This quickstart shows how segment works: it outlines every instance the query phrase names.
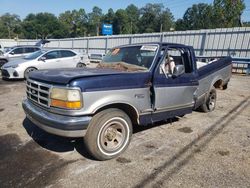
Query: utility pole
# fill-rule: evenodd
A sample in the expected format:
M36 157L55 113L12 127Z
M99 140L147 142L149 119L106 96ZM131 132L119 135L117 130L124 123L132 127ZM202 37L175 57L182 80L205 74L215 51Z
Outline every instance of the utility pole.
M242 27L243 27L243 24L241 18L242 13L240 13L239 16L239 20L238 20L239 22L239 26Z
M99 24L97 24L96 29L96 36L99 36Z
M132 20L130 23L130 29L132 35Z
M163 24L161 22L160 29L160 33L161 33L163 28Z
M9 22L8 24L6 21L5 25L7 26L8 32L8 38L11 39L11 34Z

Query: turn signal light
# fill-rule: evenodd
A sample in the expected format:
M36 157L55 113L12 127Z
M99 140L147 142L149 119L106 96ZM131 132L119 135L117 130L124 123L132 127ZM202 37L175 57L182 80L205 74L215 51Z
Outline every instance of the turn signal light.
M77 109L81 108L81 101L66 101L55 99L51 99L51 106L62 108L73 109Z

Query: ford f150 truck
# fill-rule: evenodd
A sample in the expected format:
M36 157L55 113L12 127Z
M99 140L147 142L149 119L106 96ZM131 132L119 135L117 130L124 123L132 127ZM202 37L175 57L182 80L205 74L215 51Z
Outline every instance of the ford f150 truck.
M131 137L133 126L153 124L152 123L187 114L198 108L205 112L209 112L214 110L216 102L216 88L225 89L231 77L231 58L227 57L207 63L197 62L194 51L192 47L179 44L161 43L146 43L121 46L111 49L96 69L77 69L47 70L31 72L27 81L27 99L23 101L23 108L28 118L36 125L47 132L58 135L68 137L84 137L84 142L88 150L92 156L99 160L105 160L113 158L119 155L128 147Z

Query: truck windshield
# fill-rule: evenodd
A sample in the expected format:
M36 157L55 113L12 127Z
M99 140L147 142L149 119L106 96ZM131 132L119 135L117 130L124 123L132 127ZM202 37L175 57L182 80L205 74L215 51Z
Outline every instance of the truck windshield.
M138 45L136 46L131 46L127 47L115 48L109 51L104 57L102 61L99 65L98 67L101 68L112 68L130 72L135 71L148 71L152 64L154 58L156 54L158 47L157 45Z
M45 53L46 52L42 50L38 50L40 51L37 51L25 57L24 59L30 60L35 59L41 55Z

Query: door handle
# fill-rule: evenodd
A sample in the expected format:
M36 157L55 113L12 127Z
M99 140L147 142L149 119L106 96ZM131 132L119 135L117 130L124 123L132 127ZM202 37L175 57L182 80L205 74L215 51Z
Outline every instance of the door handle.
M147 87L151 87L152 86L152 82L149 82L144 85Z

